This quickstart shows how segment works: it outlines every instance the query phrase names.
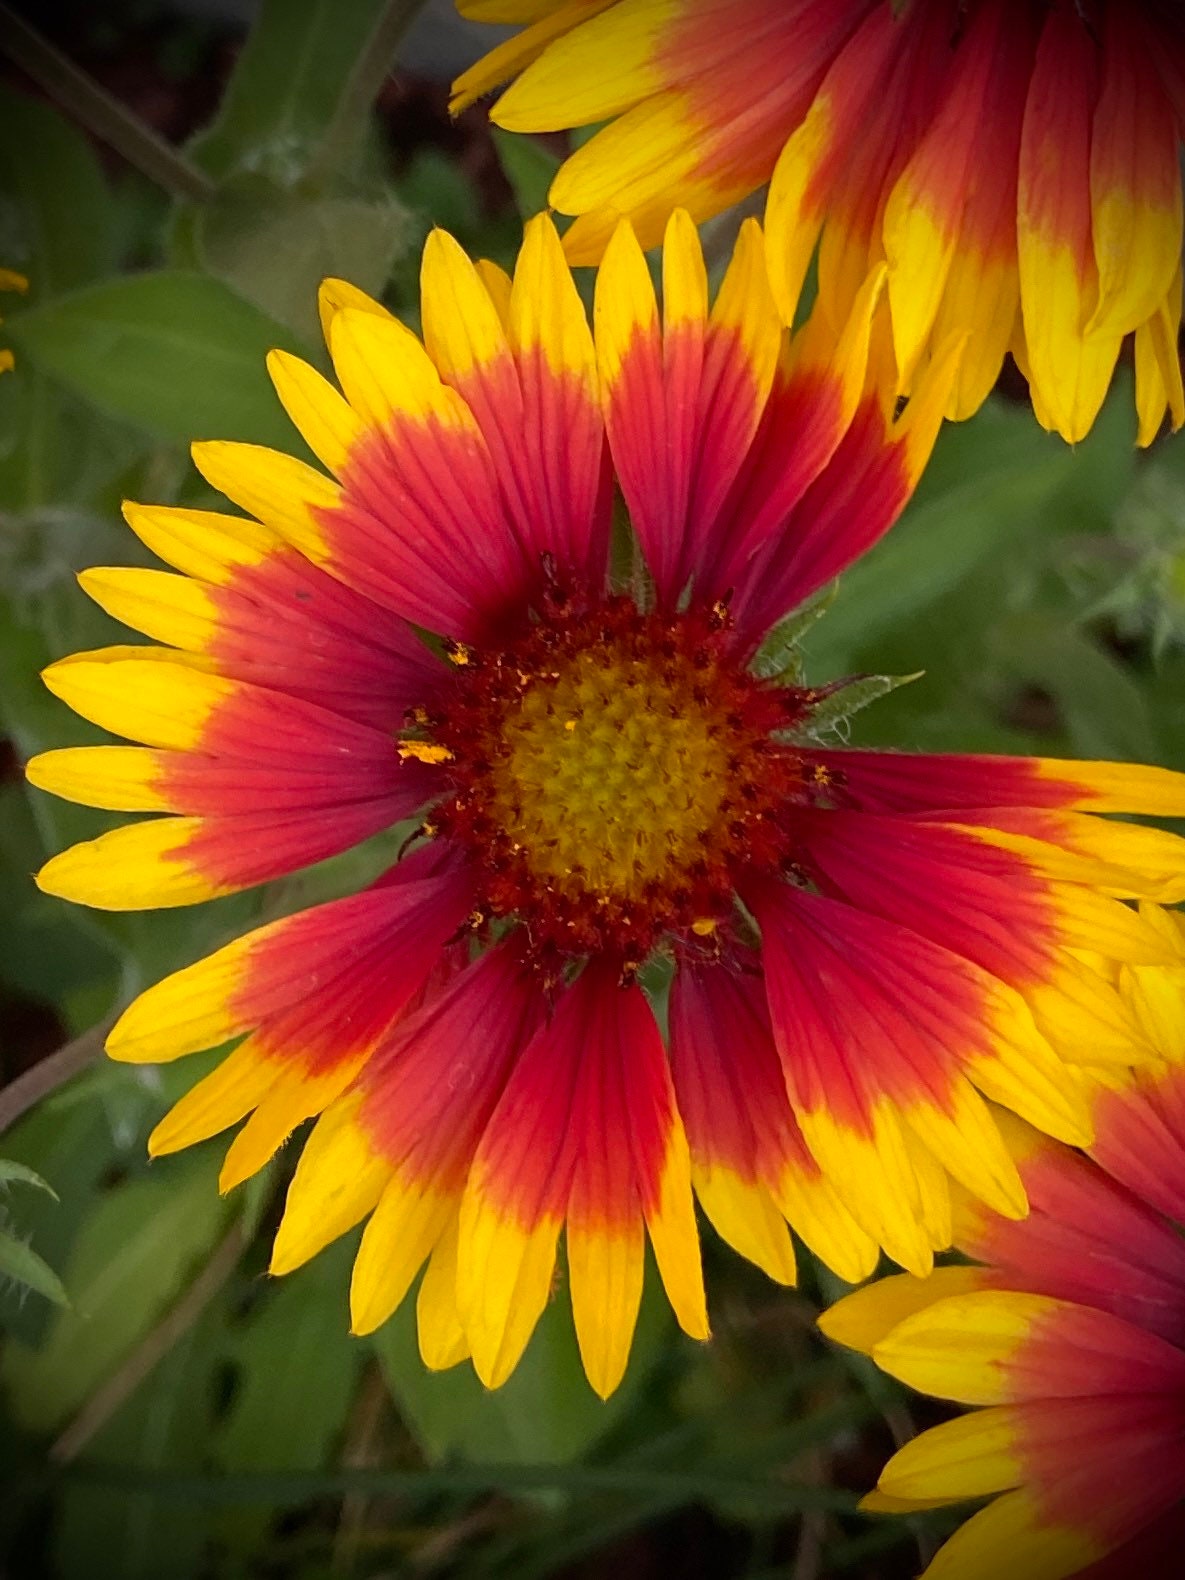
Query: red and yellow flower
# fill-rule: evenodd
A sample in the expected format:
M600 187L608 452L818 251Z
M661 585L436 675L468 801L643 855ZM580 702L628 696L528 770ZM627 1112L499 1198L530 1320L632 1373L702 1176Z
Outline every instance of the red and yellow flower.
M771 181L767 218L771 284L789 322L818 242L820 296L833 323L843 322L871 263L887 261L898 380L906 392L936 346L957 330L968 334L967 350L947 406L950 417L969 416L990 392L1010 347L1027 376L1040 422L1073 442L1089 431L1109 385L1124 337L1134 332L1141 442L1150 442L1168 413L1175 428L1185 420L1177 331L1181 317L1182 190L1179 150L1185 118L1185 18L1171 0L785 0L457 0L464 15L526 25L455 84L458 108L517 74L490 112L500 126L524 132L609 122L563 164L550 191L553 207L576 218L564 241L572 262L594 262L623 214L649 247L677 204L702 221Z
M550 220L530 224L512 280L435 232L423 256L422 340L357 290L328 281L321 305L339 390L290 354L269 359L279 397L322 467L245 443L196 444L199 471L244 514L129 504L129 525L176 572L90 570L82 584L110 613L161 643L77 655L50 666L48 686L81 714L136 743L48 752L28 765L34 784L93 806L155 814L55 856L38 877L47 892L109 908L183 905L278 877L407 821L403 856L365 891L268 923L144 992L109 1036L116 1059L157 1061L243 1039L159 1124L150 1146L167 1153L245 1121L226 1154L224 1187L252 1175L302 1121L319 1114L291 1183L272 1268L286 1271L365 1218L351 1292L355 1329L381 1324L419 1275L420 1344L431 1366L471 1357L491 1386L511 1371L551 1293L561 1228L577 1333L592 1385L607 1394L621 1377L638 1308L646 1237L684 1330L708 1333L692 1192L724 1238L784 1282L796 1274L788 1225L847 1279L868 1275L881 1247L918 1274L950 1240L948 1172L1006 1216L1024 1214L1026 1195L984 1095L1071 1143L1092 1133L1066 1060L1123 1067L1152 1053L1113 973L1176 958L1152 916L1185 894L1183 846L1169 835L1093 813L1185 813L1185 778L1156 768L983 757L912 757L837 748L811 732L822 692L775 674L766 633L886 531L914 489L956 376L957 346L936 357L902 412L872 384L867 355L884 270L873 271L838 337L823 314L788 336L766 285L763 236L750 221L713 304L693 223L677 212L665 238L662 308L629 223L616 231L597 280L594 336ZM673 967L667 1040L646 987ZM616 490L633 529L611 550Z
M825 1332L872 1355L883 1368L915 1388L981 1408L922 1434L892 1457L868 1506L901 1513L970 1498L995 1498L956 1532L925 1571L928 1580L989 1580L1004 1572L1044 1580L1079 1574L1097 1580L1157 1579L1178 1573L1185 1536L1185 980L1185 937L1180 916L1162 913L1147 918L1183 951L1177 969L1122 967L1123 990L1165 1059L1137 1073L1089 1080L1096 1137L1088 1159L1012 1120L1004 1125L1033 1210L1024 1222L1008 1222L981 1202L957 1202L954 1241L976 1264L939 1269L926 1281L897 1276L848 1296L821 1319Z

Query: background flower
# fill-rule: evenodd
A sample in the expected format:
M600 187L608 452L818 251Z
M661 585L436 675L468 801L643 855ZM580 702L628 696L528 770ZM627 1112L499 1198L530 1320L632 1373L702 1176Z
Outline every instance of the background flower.
M609 122L565 161L549 191L554 208L577 217L565 239L573 262L597 259L618 214L628 214L649 246L675 203L705 220L771 180L767 218L771 283L788 322L794 314L817 243L819 295L833 321L842 321L871 263L887 259L898 382L904 392L936 345L957 330L970 337L948 414L967 417L993 388L1009 348L1026 374L1040 423L1074 443L1089 430L1101 406L1125 336L1135 332L1141 443L1152 440L1168 411L1175 428L1185 421L1185 400L1175 348L1181 309L1182 196L1179 163L1185 75L1185 36L1174 7L1159 0L1041 4L1030 0L788 0L610 0L517 7L468 0L465 15L530 24L454 85L458 106L520 72L490 110L498 125L521 132Z
M885 1468L868 1507L899 1510L999 1494L950 1538L926 1571L928 1576L986 1577L1014 1564L1036 1580L1171 1574L1179 1548L1185 1471L1185 1096L1180 1035L1185 956L1176 968L1124 970L1124 986L1162 1052L1162 1062L1136 1076L1088 1084L1097 1127L1090 1161L1014 1125L1009 1137L1033 1210L1024 1223L1008 1223L981 1205L965 1202L955 1216L955 1239L975 1265L944 1268L927 1281L894 1278L851 1294L821 1318L825 1332L872 1355L881 1366L915 1388L986 1408L931 1429L900 1450ZM1181 944L1180 921L1166 915L1156 923Z

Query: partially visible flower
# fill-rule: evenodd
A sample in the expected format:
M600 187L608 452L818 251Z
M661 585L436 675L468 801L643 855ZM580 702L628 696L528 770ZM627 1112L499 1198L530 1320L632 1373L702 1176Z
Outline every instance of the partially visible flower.
M926 1571L927 1580L995 1580L1003 1574L1037 1580L1083 1575L1095 1580L1165 1580L1180 1573L1185 1543L1185 961L1175 969L1123 969L1124 986L1152 1039L1168 1057L1156 1066L1090 1083L1096 1133L1089 1160L1011 1120L1002 1121L1032 1206L1025 1222L1010 1222L964 1197L955 1209L955 1242L977 1265L943 1268L923 1282L903 1275L861 1289L825 1313L820 1324L833 1338L871 1354L886 1371L922 1391L982 1408L924 1433L891 1458L867 1507L898 1513L986 1495L995 1499L950 1537ZM1146 918L1181 948L1185 929L1180 916L1163 913Z
M5 268L0 268L0 291L25 293L28 288L28 282L25 276ZM14 354L7 348L0 347L0 373L11 370L14 365Z
M1134 331L1140 441L1150 443L1168 412L1175 428L1185 421L1177 332L1181 317L1182 184L1179 157L1185 110L1185 17L1173 0L913 0L900 7L876 0L458 0L466 16L528 24L455 84L457 107L518 74L490 112L498 125L522 132L609 122L561 166L550 193L554 208L577 217L564 241L572 262L594 262L623 213L649 247L676 204L704 220L772 179L767 216L771 284L789 322L820 235L819 288L825 311L841 324L871 264L887 259L898 379L905 392L934 346L958 329L971 336L947 414L969 416L990 392L1010 347L1029 380L1041 424L1074 442L1088 432L1106 394L1124 337Z
M1158 929L1122 901L1185 899L1185 844L1167 834L1090 814L1185 812L1185 776L1141 766L979 757L910 757L836 747L821 727L828 691L795 683L761 652L771 627L884 534L908 500L936 437L960 348L943 348L901 414L869 382L869 347L884 271L873 271L838 337L821 315L788 337L769 294L760 227L748 221L713 304L694 225L677 212L663 249L663 305L628 222L615 233L597 279L593 335L550 219L530 223L512 280L435 232L423 255L422 341L376 303L336 281L321 296L338 389L291 355L269 359L278 394L325 471L255 445L207 441L193 450L203 476L247 515L129 504L132 529L182 575L115 567L84 573L83 586L114 616L166 644L71 655L46 671L49 687L88 719L142 744L49 752L29 763L32 782L85 804L158 814L55 856L38 876L46 891L113 910L190 903L275 878L407 820L400 859L368 890L260 928L144 992L110 1034L116 1058L160 1061L246 1036L161 1122L149 1145L167 1153L241 1123L222 1172L227 1188L258 1170L299 1123L319 1113L289 1190L272 1269L291 1269L365 1217L350 1299L356 1329L381 1324L419 1276L420 1344L430 1365L471 1356L490 1386L513 1368L551 1292L561 1229L577 1334L590 1380L607 1394L623 1373L639 1304L646 1238L685 1331L708 1332L692 1190L724 1239L786 1283L796 1275L788 1223L844 1277L870 1273L881 1247L919 1273L950 1240L948 1170L1008 1216L1025 1212L1025 1192L981 1093L1072 1142L1091 1136L1069 1064L1086 1056L1125 1065L1148 1055L1145 1036L1110 979L1118 965L1174 958ZM609 551L616 485L636 537L637 572L613 575ZM667 1044L644 984L657 965L674 969Z

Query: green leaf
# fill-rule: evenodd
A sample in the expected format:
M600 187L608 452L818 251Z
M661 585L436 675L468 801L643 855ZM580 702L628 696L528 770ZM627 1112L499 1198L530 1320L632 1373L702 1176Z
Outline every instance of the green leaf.
M212 1446L214 1459L228 1470L310 1470L327 1463L331 1447L341 1432L365 1349L348 1334L348 1289L353 1246L340 1241L300 1272L273 1289L241 1327L230 1329L228 1357L238 1379L226 1420Z
M356 64L386 10L384 0L264 0L254 27L240 54L214 123L192 139L188 151L195 162L218 180L243 170L263 173L281 185L292 186L303 175L312 151L333 121Z
M921 679L923 671L919 671L909 675L864 675L853 677L833 689L812 707L806 728L801 733L816 739L833 731L856 713L900 687Z
M52 1187L43 1177L30 1167L12 1159L0 1158L0 1186L16 1181L28 1184L46 1193L57 1202L58 1198Z
M244 175L233 180L195 219L193 238L202 264L267 313L314 343L320 339L316 295L321 280L330 275L344 276L363 289L378 296L397 261L410 249L416 231L405 209L389 191L374 197L329 197L313 200L282 190L258 175Z
M834 603L839 590L839 582L835 581L812 599L774 626L758 652L753 667L758 676L768 679L784 676L793 682L801 678L803 666L801 647L804 638L814 625L827 614Z
M6 1230L0 1228L0 1279L10 1279L42 1295L55 1304L64 1307L69 1305L67 1294L59 1278L30 1246Z
M186 1332L85 1447L78 1462L84 1466L135 1467L135 1484L115 1489L66 1484L60 1488L53 1538L56 1575L96 1580L190 1580L190 1576L213 1573L202 1561L214 1535L207 1511L154 1497L145 1480L162 1469L193 1470L204 1463L220 1386L222 1313L213 1307Z
M519 213L524 221L549 208L548 193L561 161L559 157L536 138L510 133L500 128L491 127L492 134L501 167L511 186Z
M18 352L105 412L173 441L224 436L292 449L295 435L271 388L264 365L265 353L275 345L308 354L297 338L220 281L181 271L162 271L109 280L28 312L10 326Z
M1132 671L1096 646L1087 636L1054 619L1033 615L1000 620L993 631L990 648L997 661L1023 684L1043 687L1055 700L1065 720L1073 753L1083 757L1158 762L1164 755L1142 686Z
M810 645L811 673L836 674L854 666L852 656L886 632L905 630L917 615L977 572L987 562L1048 529L1045 509L1076 468L1076 452L1040 431L1029 410L988 405L971 421L946 427L914 501L899 524L875 548L844 573L838 597L826 620L819 624Z
M82 1227L64 1275L75 1305L59 1315L39 1349L14 1341L6 1349L0 1373L8 1388L13 1414L24 1425L37 1431L53 1428L75 1412L157 1321L186 1284L196 1265L223 1227L227 1209L217 1193L217 1159L207 1154L158 1166L152 1176L120 1183L100 1198Z
M60 1204L43 1194L25 1196L21 1203L20 1232L54 1268L68 1268L71 1251L81 1225L92 1210L100 1176L121 1162L108 1121L97 1104L62 1113L51 1103L41 1103L3 1136L4 1149L43 1176L51 1177L61 1198ZM0 1327L31 1345L41 1341L52 1312L40 1303L22 1302L16 1290L0 1290Z
M104 179L92 146L74 127L48 105L9 88L0 89L0 242L5 266L18 267L30 277L30 301L37 302L75 288L110 272L115 266L114 214Z
M435 1463L453 1456L479 1463L566 1463L580 1458L615 1425L624 1420L672 1327L670 1312L650 1266L627 1374L617 1392L607 1402L599 1399L588 1384L581 1364L566 1292L548 1305L515 1372L498 1390L486 1391L467 1361L446 1372L427 1372L419 1356L413 1300L407 1299L372 1341L397 1406L428 1459Z

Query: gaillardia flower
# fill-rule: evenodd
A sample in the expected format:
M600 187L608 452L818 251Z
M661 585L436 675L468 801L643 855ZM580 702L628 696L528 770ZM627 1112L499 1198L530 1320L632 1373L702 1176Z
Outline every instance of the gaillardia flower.
M1161 1580L1179 1573L1185 1544L1185 990L1185 952L1176 970L1124 968L1121 973L1150 1036L1171 1059L1130 1076L1092 1083L1096 1139L1089 1159L1039 1135L1017 1120L1003 1122L1033 1209L1025 1222L1008 1222L982 1203L956 1201L955 1242L980 1265L941 1268L924 1282L902 1275L857 1291L824 1314L822 1325L834 1338L872 1354L882 1367L910 1385L982 1409L925 1432L892 1457L868 1506L900 1512L997 1494L947 1541L926 1572L927 1580L992 1580L1002 1573L1043 1580L1078 1574L1097 1580ZM1184 946L1180 917L1162 913L1148 920Z
M771 180L767 218L771 284L789 322L819 237L819 292L833 323L842 322L872 263L886 259L899 385L906 392L934 346L958 329L970 337L947 411L954 418L973 413L993 386L1009 347L1029 379L1038 420L1073 442L1088 432L1104 398L1125 336L1134 332L1141 443L1151 442L1168 410L1175 428L1185 422L1177 333L1181 315L1182 184L1179 157L1185 114L1185 13L1171 0L804 0L457 0L468 17L530 24L456 82L456 107L521 72L490 112L498 125L521 132L608 122L560 168L549 195L554 208L577 217L564 241L572 262L595 262L621 214L630 217L645 247L657 242L670 209L680 204L702 221Z
M663 308L629 224L616 231L597 280L594 339L550 220L529 225L513 281L435 233L423 256L422 341L367 297L331 281L321 303L340 393L304 362L276 352L270 366L280 398L325 470L247 443L197 444L199 471L247 516L130 504L129 524L179 575L140 569L91 570L82 583L111 614L170 646L114 648L64 659L46 673L51 690L92 721L142 744L48 752L28 766L34 784L104 808L162 813L55 856L38 877L44 890L102 907L178 906L277 877L406 821L402 857L365 891L267 924L143 993L110 1034L115 1058L159 1061L246 1036L160 1123L150 1145L165 1153L246 1120L225 1157L225 1187L250 1176L305 1118L320 1114L294 1173L272 1266L290 1269L369 1214L351 1285L356 1330L384 1321L418 1275L422 1348L431 1365L469 1354L489 1385L508 1375L550 1295L561 1227L577 1333L590 1380L606 1394L622 1375L638 1307L646 1236L680 1323L693 1336L708 1332L692 1189L724 1238L783 1281L795 1276L787 1223L849 1280L871 1272L880 1247L919 1274L950 1238L947 1169L1006 1216L1025 1212L1025 1193L981 1092L1070 1142L1090 1139L1089 1115L1062 1059L1138 1060L1144 1036L1111 977L1116 963L1155 964L1173 956L1160 931L1123 901L1185 896L1181 842L1092 812L1185 813L1185 778L1157 768L845 751L815 737L811 721L830 692L796 684L766 634L886 530L907 500L937 432L960 348L939 355L900 416L868 381L867 353L883 270L871 275L838 339L821 316L788 338L768 292L760 227L749 221L712 307L694 225L677 212L665 243ZM673 970L667 1042L646 989L657 964Z

